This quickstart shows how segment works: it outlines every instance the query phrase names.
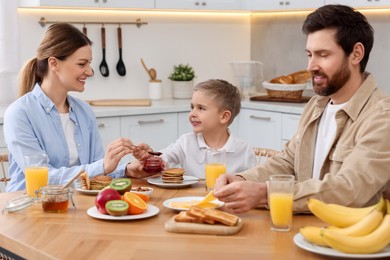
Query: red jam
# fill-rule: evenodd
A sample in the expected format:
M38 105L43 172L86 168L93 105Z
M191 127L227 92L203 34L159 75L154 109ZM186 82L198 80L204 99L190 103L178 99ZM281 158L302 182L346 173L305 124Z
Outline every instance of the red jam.
M160 173L163 168L163 161L160 157L156 156L150 156L152 157L148 157L144 162L143 170L146 172L151 173Z

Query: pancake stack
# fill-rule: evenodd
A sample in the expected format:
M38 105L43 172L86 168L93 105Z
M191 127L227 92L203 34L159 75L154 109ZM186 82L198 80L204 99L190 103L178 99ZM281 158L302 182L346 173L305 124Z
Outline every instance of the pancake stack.
M181 168L171 168L163 171L162 175L162 179L163 183L179 184L183 183L183 176L185 171Z

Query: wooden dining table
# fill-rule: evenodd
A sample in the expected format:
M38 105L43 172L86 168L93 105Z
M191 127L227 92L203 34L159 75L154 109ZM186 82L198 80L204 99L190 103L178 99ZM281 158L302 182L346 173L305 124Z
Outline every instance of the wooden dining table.
M163 225L178 212L164 206L163 202L168 199L189 196L205 196L204 180L190 186L177 189L159 187L149 184L146 180L132 179L133 186L143 186L152 187L154 191L148 203L159 208L159 213L152 217L135 220L116 221L93 218L87 214L87 210L94 206L95 195L87 195L75 190L73 196L76 208L70 206L67 213L44 213L40 203L35 203L29 207L15 212L3 212L0 216L0 247L18 256L28 259L215 259L224 260L233 259L237 260L252 259L328 259L324 256L304 250L294 244L293 238L299 231L300 227L308 225L325 225L322 221L311 215L294 215L292 229L288 232L276 232L270 230L270 215L267 209L255 209L243 214L238 214L243 223L242 229L237 233L232 235L218 235L175 233L166 231ZM0 193L0 207L3 208L10 199L20 196L24 192L11 192L9 193Z

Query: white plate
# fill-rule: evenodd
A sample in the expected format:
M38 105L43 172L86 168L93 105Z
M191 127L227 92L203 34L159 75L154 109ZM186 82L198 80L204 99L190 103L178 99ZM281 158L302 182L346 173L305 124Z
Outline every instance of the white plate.
M160 209L153 205L149 204L148 203L148 207L145 213L134 215L114 216L113 216L100 213L95 206L92 207L87 210L87 214L90 216L94 218L106 220L131 220L142 219L154 216L158 214Z
M184 197L172 198L164 201L163 204L165 207L170 209L182 211L183 210L188 210L188 208L178 208L170 206L171 202L183 202L196 201L200 201L205 198L203 197L198 196L194 196L192 197ZM213 200L212 202L217 204L218 206L215 208L219 208L224 205L224 203L218 200Z
M161 176L147 179L148 183L155 185L159 187L166 188L180 188L187 187L196 183L200 181L199 180L197 177L184 175L183 178L183 183L178 184L172 183L164 183Z
M75 190L81 193L88 195L96 195L102 190L85 190L80 188L76 188Z
M303 236L299 233L297 233L294 237L294 243L299 247L310 252L311 252L323 255L336 257L349 258L359 258L368 259L385 257L389 257L390 255L390 246L388 246L382 251L378 253L370 254L349 254L340 252L334 249L315 245L305 240Z

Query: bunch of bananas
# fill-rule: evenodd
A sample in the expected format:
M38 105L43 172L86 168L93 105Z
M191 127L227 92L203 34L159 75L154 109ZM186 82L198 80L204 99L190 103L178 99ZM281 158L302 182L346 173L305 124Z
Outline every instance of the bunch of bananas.
M301 228L300 232L306 240L317 245L329 247L345 253L356 254L367 254L376 253L384 249L390 242L390 201L381 198L378 203L372 206L363 208L355 208L332 204L325 203L316 199L309 199L308 206L312 213L319 218L330 225L325 227L309 226Z

